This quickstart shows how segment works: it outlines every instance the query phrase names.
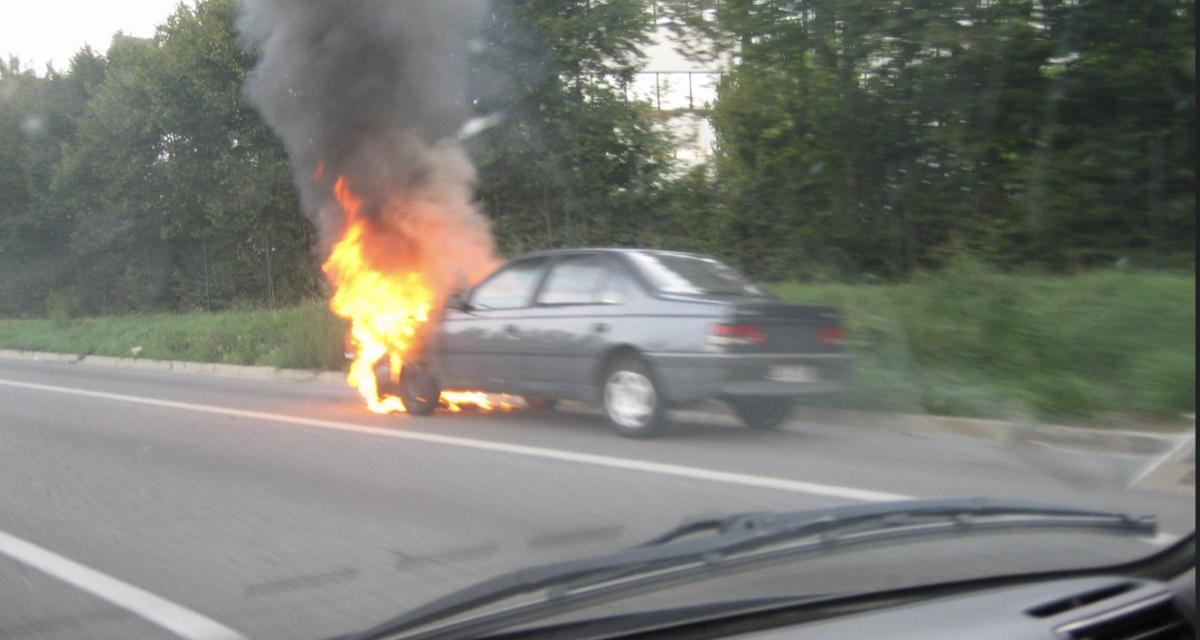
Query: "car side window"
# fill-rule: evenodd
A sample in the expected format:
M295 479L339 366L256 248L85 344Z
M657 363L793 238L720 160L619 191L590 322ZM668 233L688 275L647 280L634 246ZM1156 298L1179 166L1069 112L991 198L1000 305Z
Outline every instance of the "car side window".
M473 308L484 310L516 309L528 306L545 266L545 259L523 261L506 267L477 287L471 294L470 303Z
M562 259L553 266L538 297L538 303L546 305L581 304L595 304L604 302L605 287L610 278L611 266L597 256L575 256Z
M608 275L603 286L600 291L599 300L600 304L620 304L625 302L626 298L624 278L618 269L611 266L608 270Z

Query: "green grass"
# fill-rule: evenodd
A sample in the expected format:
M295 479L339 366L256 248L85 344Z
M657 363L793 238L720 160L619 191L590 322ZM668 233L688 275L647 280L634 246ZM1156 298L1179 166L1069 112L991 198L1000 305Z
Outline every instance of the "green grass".
M897 286L786 283L775 287L776 294L791 301L831 303L842 308L851 337L849 348L858 358L854 389L836 402L838 406L975 417L995 417L1018 420L1080 420L1124 422L1131 418L1175 418L1195 407L1195 274L1102 271L1062 277L1000 274L965 263Z
M833 304L843 310L851 337L849 348L858 357L853 388L846 395L828 402L841 407L1018 420L1119 422L1131 417L1172 418L1195 407L1195 274L1101 271L1061 277L999 274L965 262L940 273L922 276L902 285L779 283L774 291L787 300ZM62 314L39 320L0 319L0 348L131 356L131 348L142 346L140 357L316 369L341 369L344 325L327 311L322 301L285 309L218 313L171 314L71 319Z
M247 364L306 369L339 369L343 367L343 323L327 311L323 302L314 301L299 306L275 310L236 311L216 313L162 314L69 319L61 316L51 319L0 319L0 348L132 357L131 349L141 347L140 358Z

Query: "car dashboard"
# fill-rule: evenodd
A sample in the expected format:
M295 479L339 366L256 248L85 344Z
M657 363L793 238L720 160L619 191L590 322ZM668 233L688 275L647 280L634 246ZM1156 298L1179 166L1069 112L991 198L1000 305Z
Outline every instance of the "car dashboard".
M728 636L748 640L766 640L834 638L897 638L930 640L970 638L974 640L1189 640L1195 637L1195 569L1167 582L1114 576L1064 579L975 592L965 595L940 598L817 621Z

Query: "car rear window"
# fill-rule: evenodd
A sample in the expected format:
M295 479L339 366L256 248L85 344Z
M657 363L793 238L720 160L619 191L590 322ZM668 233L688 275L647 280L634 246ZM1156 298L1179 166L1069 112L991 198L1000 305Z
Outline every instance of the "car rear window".
M762 296L764 292L731 268L712 258L675 254L643 252L636 252L629 255L656 290L667 293Z

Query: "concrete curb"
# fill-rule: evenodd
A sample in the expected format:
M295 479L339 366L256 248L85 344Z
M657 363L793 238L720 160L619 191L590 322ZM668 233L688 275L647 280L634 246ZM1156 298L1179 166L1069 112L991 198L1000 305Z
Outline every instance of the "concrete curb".
M345 374L340 372L292 369L258 366L132 358L122 358L106 356L67 354L51 352L21 351L0 349L0 358L8 358L47 362L52 362L146 370L154 370L195 374L266 380L341 382L345 380Z
M986 440L1144 456L1158 454L1170 449L1184 438L1194 434L1194 415L1192 428L1175 431L1148 431L1074 427L1058 425L1026 424L1008 421L925 415L846 410L800 408L793 417L793 421L841 425L851 428L875 428L929 435L948 434ZM345 374L340 372L288 369L271 367L70 354L0 349L0 358L6 358L124 368L267 380L344 382ZM714 410L720 413L728 413L722 406Z
M1171 448L1184 438L1194 434L1194 422L1192 429L1182 428L1177 431L1146 431L1100 427L1081 427L931 415L899 414L880 412L804 408L796 411L795 420L851 426L859 428L879 428L927 435L948 434L994 441L1143 456L1158 454Z

